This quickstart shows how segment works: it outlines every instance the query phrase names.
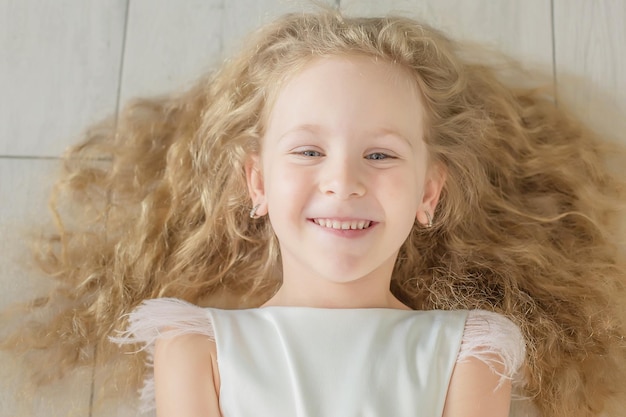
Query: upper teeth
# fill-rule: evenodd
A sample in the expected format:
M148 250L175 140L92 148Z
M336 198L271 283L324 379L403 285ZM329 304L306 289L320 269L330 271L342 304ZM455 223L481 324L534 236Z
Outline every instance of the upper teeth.
M371 223L370 221L361 220L347 221L342 221L327 219L314 219L315 223L323 227L345 230L352 229L364 229L369 227Z

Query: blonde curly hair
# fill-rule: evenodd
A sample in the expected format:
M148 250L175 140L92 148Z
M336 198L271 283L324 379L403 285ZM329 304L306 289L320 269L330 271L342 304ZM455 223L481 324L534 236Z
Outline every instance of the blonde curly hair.
M241 54L179 95L133 101L117 116L88 129L83 142L67 151L64 175L56 187L53 205L59 231L49 236L38 258L43 269L60 283L49 297L32 302L33 309L56 308L51 321L24 329L4 343L54 352L61 368L69 368L95 360L89 348L97 343L99 361L119 354L107 338L125 325L122 316L147 298L174 296L202 305L241 307L260 305L276 291L281 281L278 244L268 221L250 220L244 167L247 156L258 151L268 110L281 84L314 58L358 54L402 65L416 80L427 107L426 143L433 158L446 166L448 176L431 229L416 227L400 251L392 278L392 290L398 298L414 309L487 309L505 314L520 326L527 342L526 390L543 416L568 417L599 416L612 403L623 407L626 372L624 254L616 242L625 196L624 176L610 170L606 158L624 152L577 121L543 89L518 88L503 81L495 67L472 59L463 46L430 27L406 18L350 18L329 10L316 13L286 15L257 31ZM140 376L142 369L137 360L131 374Z

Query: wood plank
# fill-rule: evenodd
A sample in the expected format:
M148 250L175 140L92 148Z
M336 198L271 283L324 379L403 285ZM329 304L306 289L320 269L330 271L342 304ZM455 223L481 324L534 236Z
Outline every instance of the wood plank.
M202 74L210 70L232 54L236 53L242 39L261 24L280 14L303 9L296 2L285 0L229 0L227 4L220 0L184 0L173 2L166 0L134 0L130 3L127 38L125 50L121 92L121 101L125 102L135 97L156 95L175 91L189 85Z
M423 20L457 39L465 39L482 43L495 48L525 62L543 65L547 71L551 71L552 56L550 6L550 0L530 0L522 2L517 0L503 0L495 2L488 0L475 0L470 2L462 0L391 0L383 2L351 0L341 0L341 8L349 14L375 16L390 14L399 14Z
M0 199L3 203L0 207L0 251L3 255L0 259L0 278L2 282L0 296L0 309L15 301L26 301L39 291L34 279L29 279L35 273L28 269L32 262L30 257L28 237L39 232L42 226L50 217L47 211L47 200L52 184L51 179L59 164L58 160L37 160L0 158Z
M45 294L50 285L49 280L42 280L40 275L33 270L29 249L30 238L33 232L38 232L49 217L46 207L52 177L58 166L58 161L16 159L0 158L0 199L3 203L0 207L0 251L3 255L0 260L0 310L4 311L11 304ZM28 390L26 375L27 364L5 352L0 352L0 408L2 416L19 415L38 417L58 415L69 416L88 416L91 381L91 369L83 369L65 380L38 389L34 392Z
M223 38L224 50L227 55L235 54L239 49L243 40L254 30L262 25L283 14L288 13L317 10L318 8L315 4L306 0L259 0L255 1L245 0L230 0L224 11L224 23ZM323 4L332 5L336 4L336 0L318 0L318 3Z
M160 94L184 87L215 62L221 51L222 13L222 0L182 0L174 2L169 0L132 0L130 5L121 87L121 101L125 102L130 98Z
M135 417L139 415L138 409L139 405L138 396L134 400L122 399L115 397L99 398L96 392L96 400L94 404L93 410L89 417L108 417L112 416L121 417ZM140 415L143 417L156 417L156 411L153 410L154 411ZM129 397L128 393L120 393L120 397L126 398ZM96 376L103 377L98 372ZM95 381L99 381L99 378L97 377Z
M76 137L85 126L115 111L126 7L127 0L100 1L96 0L60 0L52 2L45 0L3 0L0 6L0 48L3 58L0 62L0 90L6 99L0 100L0 155L37 156L55 156L61 153Z
M573 111L598 131L626 143L626 73L626 2L619 0L601 0L595 1L573 0L555 0L554 8L555 56L557 87L560 103L571 107Z

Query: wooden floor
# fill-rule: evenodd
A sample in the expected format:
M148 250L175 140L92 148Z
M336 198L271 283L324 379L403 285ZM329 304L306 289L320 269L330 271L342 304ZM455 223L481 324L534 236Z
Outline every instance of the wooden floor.
M0 0L0 94L0 253L0 309L15 301L28 299L43 290L33 284L32 275L24 266L28 264L26 235L37 225L47 222L46 201L60 155L90 123L115 112L130 97L155 94L184 86L235 49L244 35L273 16L313 6L305 2L256 0ZM362 0L332 0L350 14L373 15L395 12L420 18L459 38L487 43L529 64L541 66L555 81L560 102L571 102L574 109L595 127L626 142L626 0L416 0L394 1ZM91 405L94 386L91 370L86 370L70 382L37 393L27 402L35 416L136 416L134 405L111 400L95 410ZM20 397L32 395L20 391L14 382L21 373L13 359L0 355L0 417L17 415Z

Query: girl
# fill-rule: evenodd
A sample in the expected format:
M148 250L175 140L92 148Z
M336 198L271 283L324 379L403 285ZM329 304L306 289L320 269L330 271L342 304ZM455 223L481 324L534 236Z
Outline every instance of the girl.
M115 341L143 343L154 363L154 388L149 374L143 403L150 409L155 391L158 415L279 416L410 415L507 416L511 388L532 402L535 416L595 416L623 408L625 367L623 255L616 244L617 206L624 202L623 185L605 166L610 146L559 109L544 92L507 86L488 65L471 61L470 55L435 30L404 18L352 19L330 11L313 14L288 15L262 29L238 57L179 97L138 101L123 112L116 124L108 122L90 130L86 142L71 151L65 187L96 210L96 218L83 233L60 232L62 258L53 250L41 261L66 284L50 300L71 299L71 320L62 312L51 324L37 346L54 344L56 335L68 335L67 352L99 341L99 356L113 355L108 337L126 324L118 319L130 311L128 331ZM89 163L85 156L111 155L109 163ZM178 299L198 304L242 309L199 308Z
M432 218L445 178L445 166L431 159L422 135L428 122L419 87L404 67L353 51L307 57L300 68L266 96L267 115L261 117L264 132L244 165L252 207L250 216L257 219L268 214L281 254L282 286L260 309L233 311L203 310L171 300L153 300L132 314L129 341L143 341L150 345L160 336L154 356L157 409L160 416L363 416L402 415L455 416L508 416L509 407L509 379L520 364L524 345L516 326L497 315L475 312L413 312L388 289L399 250L416 223L433 228Z

